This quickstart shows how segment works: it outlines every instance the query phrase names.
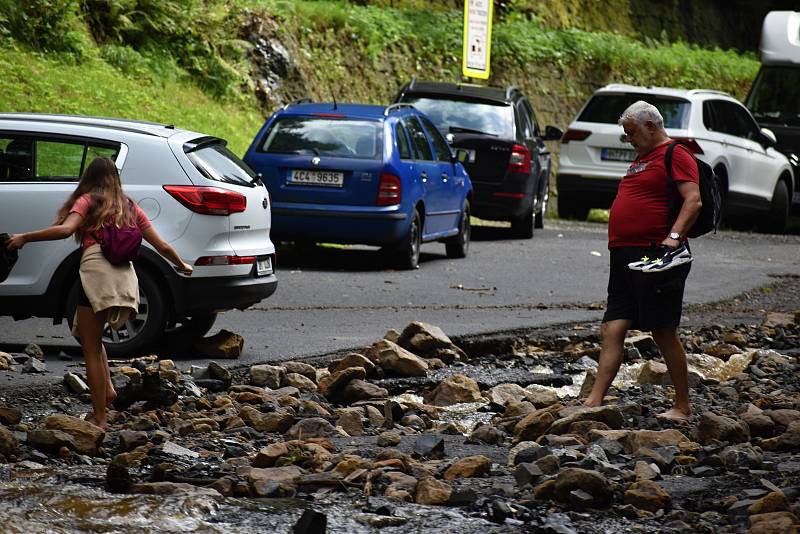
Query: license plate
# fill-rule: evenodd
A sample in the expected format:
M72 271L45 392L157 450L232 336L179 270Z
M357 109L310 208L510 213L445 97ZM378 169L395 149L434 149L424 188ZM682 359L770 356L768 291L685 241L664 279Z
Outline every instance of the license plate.
M295 185L313 185L329 187L342 187L344 180L344 173L340 172L309 170L292 170L290 173L288 183Z
M636 155L635 151L626 149L604 148L601 151L601 160L619 161L630 162L634 160Z
M263 258L257 259L256 266L256 274L259 276L270 274L274 271L273 270L270 257L265 257Z

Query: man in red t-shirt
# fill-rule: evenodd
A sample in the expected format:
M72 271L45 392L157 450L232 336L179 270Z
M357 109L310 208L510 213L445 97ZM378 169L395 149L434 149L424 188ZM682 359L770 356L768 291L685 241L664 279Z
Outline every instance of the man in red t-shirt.
M629 329L650 330L663 356L675 389L675 399L673 408L657 416L669 420L686 420L692 414L689 400L686 356L677 332L682 310L683 291L690 268L691 256L685 236L699 214L701 203L697 163L689 150L681 144L673 148L671 180L665 166L665 155L671 141L664 129L663 118L655 106L640 100L625 110L619 120L627 138L638 154L622 180L610 212L608 231L609 235L610 269L607 306L601 327L602 345L595 383L584 404L588 406L599 406L618 371L623 358L624 340ZM670 208L682 200L680 210L675 217Z

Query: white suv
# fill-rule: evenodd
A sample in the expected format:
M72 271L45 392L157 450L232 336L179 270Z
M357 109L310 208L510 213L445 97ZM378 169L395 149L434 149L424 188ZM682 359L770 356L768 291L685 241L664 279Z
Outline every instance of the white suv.
M621 140L622 129L617 123L619 116L629 105L638 100L645 100L658 108L664 118L666 131L671 138L684 140L693 150L697 157L713 167L723 182L723 212L729 221L738 216L749 219L759 216L763 230L779 232L784 230L793 192L793 174L787 158L775 149L775 136L771 131L759 128L749 111L738 101L725 93L707 90L685 90L612 84L597 90L578 113L561 140L559 172L557 176L558 208L560 217L585 218L590 208L607 208L611 206L620 180L636 155L629 145Z
M109 355L138 353L159 341L166 341L165 334L190 338L202 336L211 328L219 310L244 309L271 295L278 284L274 273L275 249L269 237L271 217L268 193L258 177L226 147L221 139L160 124L119 119L37 114L0 113L0 232L12 234L42 228L52 224L56 212L76 186L83 169L96 155L115 158L125 192L140 205L164 239L171 243L181 257L195 267L191 279L180 275L152 249L145 245L135 265L139 279L141 302L138 315L117 333L108 329L103 336ZM19 259L8 277L0 286L0 314L20 319L34 316L53 318L56 325L65 317L71 323L77 300L78 268L81 250L72 238L61 241L30 243L19 253Z

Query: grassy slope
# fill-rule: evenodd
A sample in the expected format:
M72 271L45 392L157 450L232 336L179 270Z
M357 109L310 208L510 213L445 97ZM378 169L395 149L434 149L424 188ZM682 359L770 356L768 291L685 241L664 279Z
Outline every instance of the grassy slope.
M79 65L65 63L26 51L5 48L0 55L0 111L69 113L130 118L175 124L179 127L214 135L227 139L232 150L242 155L264 120L253 99L235 103L225 103L208 96L189 80L158 82L149 77L130 78L120 75L119 71L98 59L91 59Z
M391 99L399 86L415 74L422 78L456 80L460 74L461 12L457 10L394 9L380 6L359 6L333 1L231 0L230 6L260 11L263 17L276 22L277 36L288 48L294 63L293 73L279 92L281 100L308 95L329 101L333 94L340 101L386 102ZM683 44L643 43L621 35L573 30L555 30L533 24L519 17L510 16L494 27L492 84L519 84L532 98L543 122L565 127L583 101L598 85L618 81L648 85L716 88L742 97L759 65L753 58L716 50L703 50ZM260 109L254 96L215 98L202 91L185 72L176 67L166 76L139 68L138 75L125 75L101 59L103 53L96 47L81 64L12 47L7 40L0 47L0 111L43 111L117 116L165 122L228 139L233 150L241 154L270 109Z

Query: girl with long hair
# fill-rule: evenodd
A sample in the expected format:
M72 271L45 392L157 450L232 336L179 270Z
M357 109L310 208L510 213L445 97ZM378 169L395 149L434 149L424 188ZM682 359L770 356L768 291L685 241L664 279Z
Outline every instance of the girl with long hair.
M114 401L116 394L111 381L106 352L102 342L102 334L107 322L115 329L124 324L128 317L138 312L138 282L132 263L116 266L109 263L102 254L98 235L106 225L114 225L118 228L138 227L144 239L173 264L178 272L190 277L193 269L179 257L176 251L158 234L141 208L124 194L115 161L105 157L97 157L86 168L76 188L58 212L54 225L41 230L12 235L5 244L10 251L20 249L28 242L59 240L73 235L82 248L78 305L74 320L86 363L86 373L90 389L93 410L85 419L103 429L108 427L106 407Z

